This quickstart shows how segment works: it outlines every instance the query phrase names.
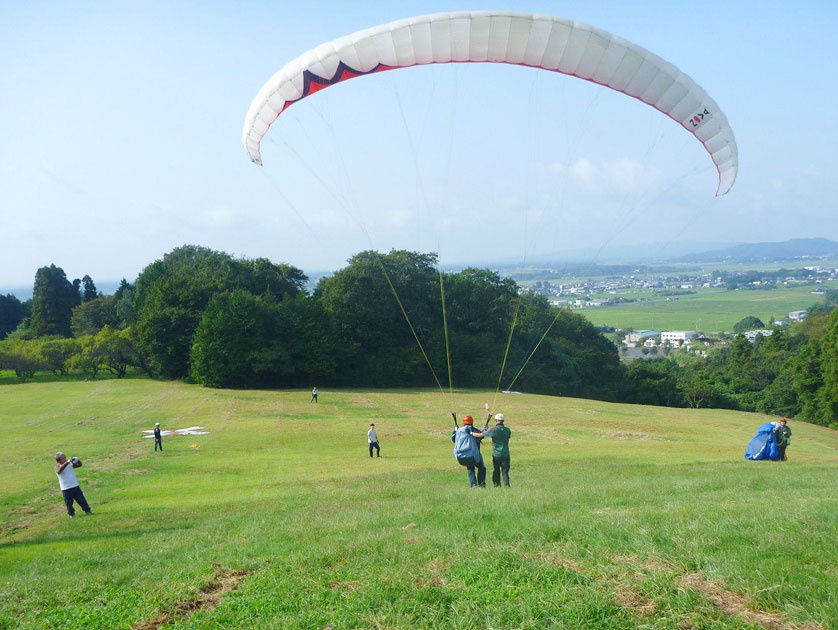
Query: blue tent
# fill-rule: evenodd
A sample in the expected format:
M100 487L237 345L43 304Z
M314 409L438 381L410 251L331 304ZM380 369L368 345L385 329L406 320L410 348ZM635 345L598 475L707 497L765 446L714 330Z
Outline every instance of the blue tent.
M745 454L745 458L751 460L779 460L780 457L774 423L769 422L759 427L756 435L752 438L747 447Z

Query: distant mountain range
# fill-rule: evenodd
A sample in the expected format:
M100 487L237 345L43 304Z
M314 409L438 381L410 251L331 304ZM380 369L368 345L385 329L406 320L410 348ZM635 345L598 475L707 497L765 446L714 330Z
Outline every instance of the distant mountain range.
M604 248L600 250L577 249L549 255L530 256L527 261L527 266L537 265L554 268L586 266L593 267L620 265L654 265L710 263L748 263L787 262L799 264L827 258L838 260L838 243L824 238L800 238L782 242L760 243L706 243L686 242L652 243ZM521 261L509 259L482 263L472 263L476 266L507 269L511 267L521 268Z
M799 263L828 258L838 259L838 242L823 238L804 238L772 243L752 243L735 245L722 249L687 254L673 260L677 262L725 262L748 263L794 261Z

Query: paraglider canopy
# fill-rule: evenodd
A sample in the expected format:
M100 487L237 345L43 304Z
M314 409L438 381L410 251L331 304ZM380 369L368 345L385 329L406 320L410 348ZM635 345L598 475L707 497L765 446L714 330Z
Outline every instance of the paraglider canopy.
M724 195L733 185L738 171L738 152L733 133L723 112L707 92L672 64L643 48L608 32L576 21L550 15L495 11L470 11L433 14L400 20L357 32L320 45L287 64L265 83L253 101L246 117L243 132L244 146L251 160L261 166L261 142L271 125L288 106L326 87L357 76L418 65L463 62L505 63L544 69L597 83L635 98L653 107L677 122L703 144L720 174L716 195Z

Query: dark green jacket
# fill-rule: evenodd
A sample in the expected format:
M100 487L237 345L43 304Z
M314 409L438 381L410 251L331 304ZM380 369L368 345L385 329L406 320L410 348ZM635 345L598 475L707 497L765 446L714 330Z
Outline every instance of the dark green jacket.
M778 430L778 444L781 446L787 446L790 442L790 438L792 434L790 427L788 425L784 426L780 426Z
M495 427L485 432L483 437L491 437L493 442L493 449L492 453L493 457L510 457L509 444L509 440L511 437L511 431L505 425L496 425Z

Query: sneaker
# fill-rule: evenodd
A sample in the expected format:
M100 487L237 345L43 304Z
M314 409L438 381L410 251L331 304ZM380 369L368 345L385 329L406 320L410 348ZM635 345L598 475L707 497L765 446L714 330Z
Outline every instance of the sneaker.
M69 516L68 514L69 518L72 518L70 519L74 518L74 514L69 514Z

